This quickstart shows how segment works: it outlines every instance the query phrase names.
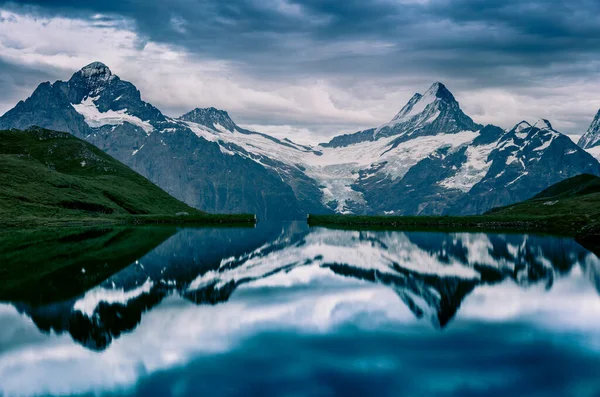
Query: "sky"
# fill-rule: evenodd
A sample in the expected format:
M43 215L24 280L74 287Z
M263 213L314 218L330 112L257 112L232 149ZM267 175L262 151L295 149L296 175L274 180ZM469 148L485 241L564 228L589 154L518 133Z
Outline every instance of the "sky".
M452 91L466 113L477 122L510 128L522 120L549 119L559 132L582 135L600 107L600 4L598 0L311 0L180 0L160 1L138 0L44 0L0 2L0 115L30 94L41 81L65 80L88 63L98 60L108 65L114 73L138 86L143 98L170 116L178 116L194 108L212 106L226 110L239 125L305 143L323 142L333 136L377 126L390 121L415 92L425 92L434 81L441 81Z

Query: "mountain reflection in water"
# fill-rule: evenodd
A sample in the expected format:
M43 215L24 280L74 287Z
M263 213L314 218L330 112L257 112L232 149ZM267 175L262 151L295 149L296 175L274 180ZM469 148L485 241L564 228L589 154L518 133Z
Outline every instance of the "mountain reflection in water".
M244 339L272 334L271 342L291 333L309 338L296 343L311 343L310 334L331 338L331 330L364 329L389 337L388 332L437 332L439 341L453 337L443 334L463 330L466 324L495 333L490 323L517 324L520 320L548 327L594 328L600 320L600 259L571 239L537 235L376 231L356 231L310 228L300 223L261 223L255 228L219 228L189 229L145 228L125 230L82 231L53 238L45 236L39 244L0 240L0 247L12 249L1 259L13 261L0 292L0 329L0 381L0 394L72 393L71 388L57 389L56 380L48 379L47 384L29 393L16 383L20 376L63 358L88 356L81 351L105 353L103 357L121 353L109 361L126 372L143 365L143 375L171 369L213 353L226 351ZM105 379L74 390L83 393L131 384L131 380L112 377L107 388ZM53 268L38 278L21 275L16 269L31 271ZM134 363L141 349L154 350L154 356ZM60 351L52 348L57 344L64 347ZM598 343L600 332L592 338ZM34 350L40 357L31 359ZM37 334L29 326L33 321Z

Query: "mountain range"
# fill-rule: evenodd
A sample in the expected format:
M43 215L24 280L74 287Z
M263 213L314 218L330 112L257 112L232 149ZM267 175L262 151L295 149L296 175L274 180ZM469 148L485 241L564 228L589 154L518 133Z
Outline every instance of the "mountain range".
M482 213L492 208L526 200L555 183L583 173L600 175L600 163L587 150L600 153L600 114L577 146L568 136L555 130L549 121L541 120L533 124L523 121L508 131L492 125L480 126L463 112L453 94L441 83L435 83L422 95L416 93L390 122L375 128L335 137L329 142L311 146L297 144L288 139L282 140L238 126L225 111L213 108L195 109L178 118L169 117L143 99L134 85L119 78L104 64L95 62L78 71L67 81L40 84L29 98L22 101L0 118L0 129L25 129L34 125L55 130L68 132L95 145L149 179L175 197L194 207L208 212L229 213L237 212L254 213L261 219L304 219L307 213L426 215L455 215Z

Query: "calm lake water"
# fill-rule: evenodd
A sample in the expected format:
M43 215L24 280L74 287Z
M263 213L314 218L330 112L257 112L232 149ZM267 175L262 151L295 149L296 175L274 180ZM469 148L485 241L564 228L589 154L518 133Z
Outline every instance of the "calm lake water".
M0 233L0 396L69 395L146 396L331 396L335 395L404 396L467 396L476 395L521 396L600 396L600 258L570 239L537 235L334 230L308 227L301 223L261 223L255 228L73 230Z

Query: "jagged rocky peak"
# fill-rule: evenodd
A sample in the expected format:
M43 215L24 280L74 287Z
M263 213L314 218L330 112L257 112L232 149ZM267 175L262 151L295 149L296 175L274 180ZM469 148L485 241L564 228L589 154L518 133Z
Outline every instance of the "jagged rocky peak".
M203 125L213 129L225 129L229 131L233 131L237 129L237 125L235 123L230 117L227 111L217 109L213 107L207 108L197 108L183 115L179 119L181 120L195 123Z
M412 118L418 116L428 109L430 105L434 104L438 101L445 101L453 103L457 103L451 92L447 89L445 85L440 82L435 82L426 92L424 95L416 93L394 118L393 121L407 121Z
M578 145L584 149L589 149L593 147L600 146L600 109L594 119L592 123L585 134L583 135L578 143Z
M520 133L533 127L532 126L529 122L528 122L524 120L515 125L511 130L517 133Z
M367 141L372 141L387 137L396 136L395 144L419 137L443 134L454 134L466 131L477 131L484 127L475 122L463 112L453 94L440 82L434 82L424 94L416 93L391 121L376 128L366 130L351 134L340 135L334 138L329 142L321 145L327 147L341 147Z
M544 118L540 119L533 125L537 128L542 129L554 130L550 122L546 119L542 119Z
M434 82L423 95L415 94L411 99L394 118L391 122L380 127L376 130L375 135L405 135L406 138L427 135L435 135L441 133L457 133L463 131L475 131L480 129L484 126L477 124L461 110L460 106L451 92L440 82Z
M115 122L127 121L121 118L111 120L107 117L102 117L95 112L104 113L111 111L118 112L129 115L136 117L134 121L131 117L127 122L136 121L139 126L144 122L153 123L166 121L164 115L157 109L150 104L142 100L140 91L130 82L122 80L116 75L103 62L93 62L75 73L68 82L62 83L64 92L71 104L78 105L77 111L83 114L90 126L96 127L108 124L115 125ZM143 124L144 128L147 132L151 129L148 124Z
M101 62L94 62L84 67L78 72L75 74L80 74L81 76L89 79L108 80L115 77L114 76L108 66Z
M518 134L523 133L528 133L533 130L533 131L544 130L555 131L552 125L549 120L543 118L538 120L532 124L524 120L516 124L510 131L513 131Z
M451 101L455 102L456 100L451 92L447 88L443 83L439 82L435 82L428 90L425 95L425 96L429 95L433 95L437 98L448 101Z
M93 62L73 74L70 80L66 83L69 87L65 90L71 103L79 103L87 97L95 97L106 90L110 86L119 85L120 80L104 63L98 62Z

